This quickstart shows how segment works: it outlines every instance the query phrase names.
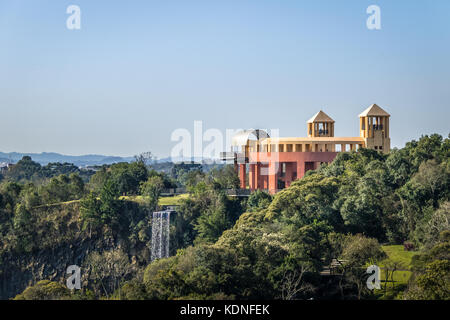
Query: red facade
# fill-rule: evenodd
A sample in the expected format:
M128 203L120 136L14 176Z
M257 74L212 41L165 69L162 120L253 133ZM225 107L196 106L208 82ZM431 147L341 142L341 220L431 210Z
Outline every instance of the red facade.
M332 163L338 152L250 152L248 162L249 164L248 183L250 190L262 189L267 190L272 194L285 187L289 187L292 182L304 176L306 171L317 169L321 163ZM239 166L239 175L241 183L241 188L247 188L246 176L247 166L241 163Z

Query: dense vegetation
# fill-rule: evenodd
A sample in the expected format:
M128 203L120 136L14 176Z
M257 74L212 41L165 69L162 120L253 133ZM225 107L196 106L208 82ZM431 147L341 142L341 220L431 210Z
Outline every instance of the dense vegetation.
M87 286L80 292L72 293L48 282L41 282L25 290L18 298L54 298L187 299L250 299L254 298L283 299L360 299L365 298L450 299L449 225L450 139L432 135L423 137L385 155L367 149L339 154L333 163L321 166L273 197L262 191L255 192L247 200L226 196L225 190L239 187L239 180L230 165L206 172L197 166L177 166L168 173L157 172L141 161L105 166L84 182L76 171L52 176L38 182L34 178L42 169L32 164L30 159L23 159L26 165L14 166L15 175L8 173L0 186L0 260L10 254L33 254L46 243L51 243L40 230L46 226L55 239L63 239L49 222L55 215L46 215L42 208L50 205L79 200L71 213L77 216L78 236L121 239L123 246L105 249L99 248L84 259ZM175 187L185 187L190 195L183 199L171 228L171 246L173 256L150 263L148 257L132 253L134 247L149 247L151 236L151 220L148 213L157 209L161 190ZM408 269L412 277L402 285L392 285L393 290L368 290L366 286L367 275L364 269L371 264L379 264L391 280L397 270ZM401 245L416 252L409 266L388 259L381 245ZM142 196L139 204L131 202L134 196ZM335 275L323 275L333 266L330 272Z

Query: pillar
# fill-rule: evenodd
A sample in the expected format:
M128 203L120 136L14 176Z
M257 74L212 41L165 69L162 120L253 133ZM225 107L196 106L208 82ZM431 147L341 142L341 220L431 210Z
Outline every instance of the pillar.
M366 127L365 134L365 138L369 138L370 129L369 124L369 117L365 117L365 123L366 121L365 126Z
M269 163L268 182L268 187L269 191L271 194L275 194L277 190L278 171L279 167L280 164L272 161Z
M385 134L386 138L389 138L389 117L386 117L385 120L385 125L384 123L385 130Z
M250 164L249 177L249 184L250 190L255 190L257 189L256 184L256 179L255 169L256 165L254 164Z
M240 187L242 189L246 189L246 165L245 163L243 164L239 164L239 169Z
M296 164L297 175L297 179L299 179L303 177L305 173L305 165L304 161L297 161Z
M259 188L267 190L268 188L268 177L267 173L268 169L267 170L267 165L265 164L258 163L257 168L258 168L257 173L257 174L259 178Z
M261 176L260 171L261 170L260 165L261 164L257 163L255 165L255 171L254 169L255 175L255 179L254 177L255 185L255 189L259 189L261 188L260 177Z

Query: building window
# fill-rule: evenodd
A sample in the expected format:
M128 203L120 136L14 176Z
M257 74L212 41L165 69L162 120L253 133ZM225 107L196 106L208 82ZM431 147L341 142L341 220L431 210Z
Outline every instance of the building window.
M282 163L281 166L281 177L285 177L286 173L286 163Z

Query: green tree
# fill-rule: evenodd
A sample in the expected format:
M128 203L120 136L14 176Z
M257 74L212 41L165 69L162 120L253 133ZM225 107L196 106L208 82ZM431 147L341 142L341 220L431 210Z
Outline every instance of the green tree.
M117 191L122 195L132 194L134 195L138 194L139 190L140 184L148 179L148 171L144 162L138 161L139 162L125 163L121 163L115 164L110 167L111 177L114 181L117 187Z
M69 176L69 182L70 180L69 186L69 190L71 195L70 199L79 199L83 197L85 193L85 184L83 180L78 173L71 173Z
M94 192L100 192L107 180L110 179L111 174L106 165L104 165L90 178L88 185L90 190Z
M279 192L270 204L267 216L268 219L279 218L287 219L294 223L299 227L306 225L311 224L316 220L325 222L338 230L342 229L342 218L339 212L334 205L338 195L339 179L332 177L325 177L321 174L314 174L300 180L295 181L290 187Z
M366 284L368 275L366 273L366 268L370 265L372 265L386 257L385 253L382 251L381 247L376 239L364 237L365 236L359 234L354 236L350 235L342 239L341 250L342 250L336 261L340 263L339 270L342 274L339 283L342 298L344 298L344 292L346 284L350 285L350 289L356 288L356 295L357 299L361 299L364 293L369 293Z
M439 242L431 249L415 255L412 260L412 265L413 275L411 278L405 298L409 299L424 300L450 300L450 230L445 231L441 232Z
M264 191L260 190L256 190L255 192L251 193L247 201L247 209L251 211L266 209L270 204L272 200L272 196L268 193Z
M142 282L134 280L131 280L124 283L120 290L120 297L118 292L114 295L123 300L145 300L147 299L147 295L145 286Z
M121 211L123 207L122 202L119 198L119 191L117 185L113 179L107 180L100 193L100 209L102 222L109 226L114 230L116 230L120 227L121 223Z
M90 254L86 260L85 264L90 271L89 277L94 283L97 292L103 292L106 297L110 297L117 289L118 298L121 299L121 285L126 279L129 276L134 272L133 268L129 261L128 255L123 251L119 249L113 249L115 250L105 251L101 254L95 251Z
M33 239L33 218L31 214L24 205L20 204L16 207L15 213L13 219L13 228L15 237L16 245L19 251L27 252L31 252L34 246Z
M92 235L92 231L95 230L101 226L103 221L100 206L100 201L92 191L85 198L81 200L81 218L83 225L83 230L88 230L90 238Z
M148 205L151 211L152 211L156 210L158 203L159 198L164 187L164 183L163 179L159 176L155 175L155 176L150 177L146 182L142 183L140 188L141 190L141 194L146 197L147 197L148 201Z
M42 203L43 199L42 198L39 194L38 190L33 183L26 183L28 184L24 185L21 191L19 196L21 200L20 199L21 203L26 207L27 210L33 209L31 208L38 206Z
M6 177L15 181L30 181L34 179L36 180L41 178L41 166L39 163L32 161L31 157L25 156L19 161L7 172Z
M409 297L414 299L423 300L450 300L450 261L446 260L437 260L430 263L426 265L426 272L423 274L418 276L415 282L417 287L410 293Z
M223 206L211 208L199 216L195 225L194 228L197 232L197 241L203 242L207 242L211 243L216 241L220 236L222 232L230 227L230 223L227 219L225 210Z
M76 166L74 164L68 163L62 163L56 162L58 163L49 163L41 168L41 173L43 177L50 178L61 175L62 174L69 175L73 173L78 174L80 173L80 169Z
M238 176L235 170L233 165L226 165L221 168L213 168L209 175L217 188L222 189L238 189L240 185L240 181Z
M70 291L65 286L59 283L46 280L42 280L37 283L33 286L28 287L20 294L15 297L14 300L67 300L71 298Z

